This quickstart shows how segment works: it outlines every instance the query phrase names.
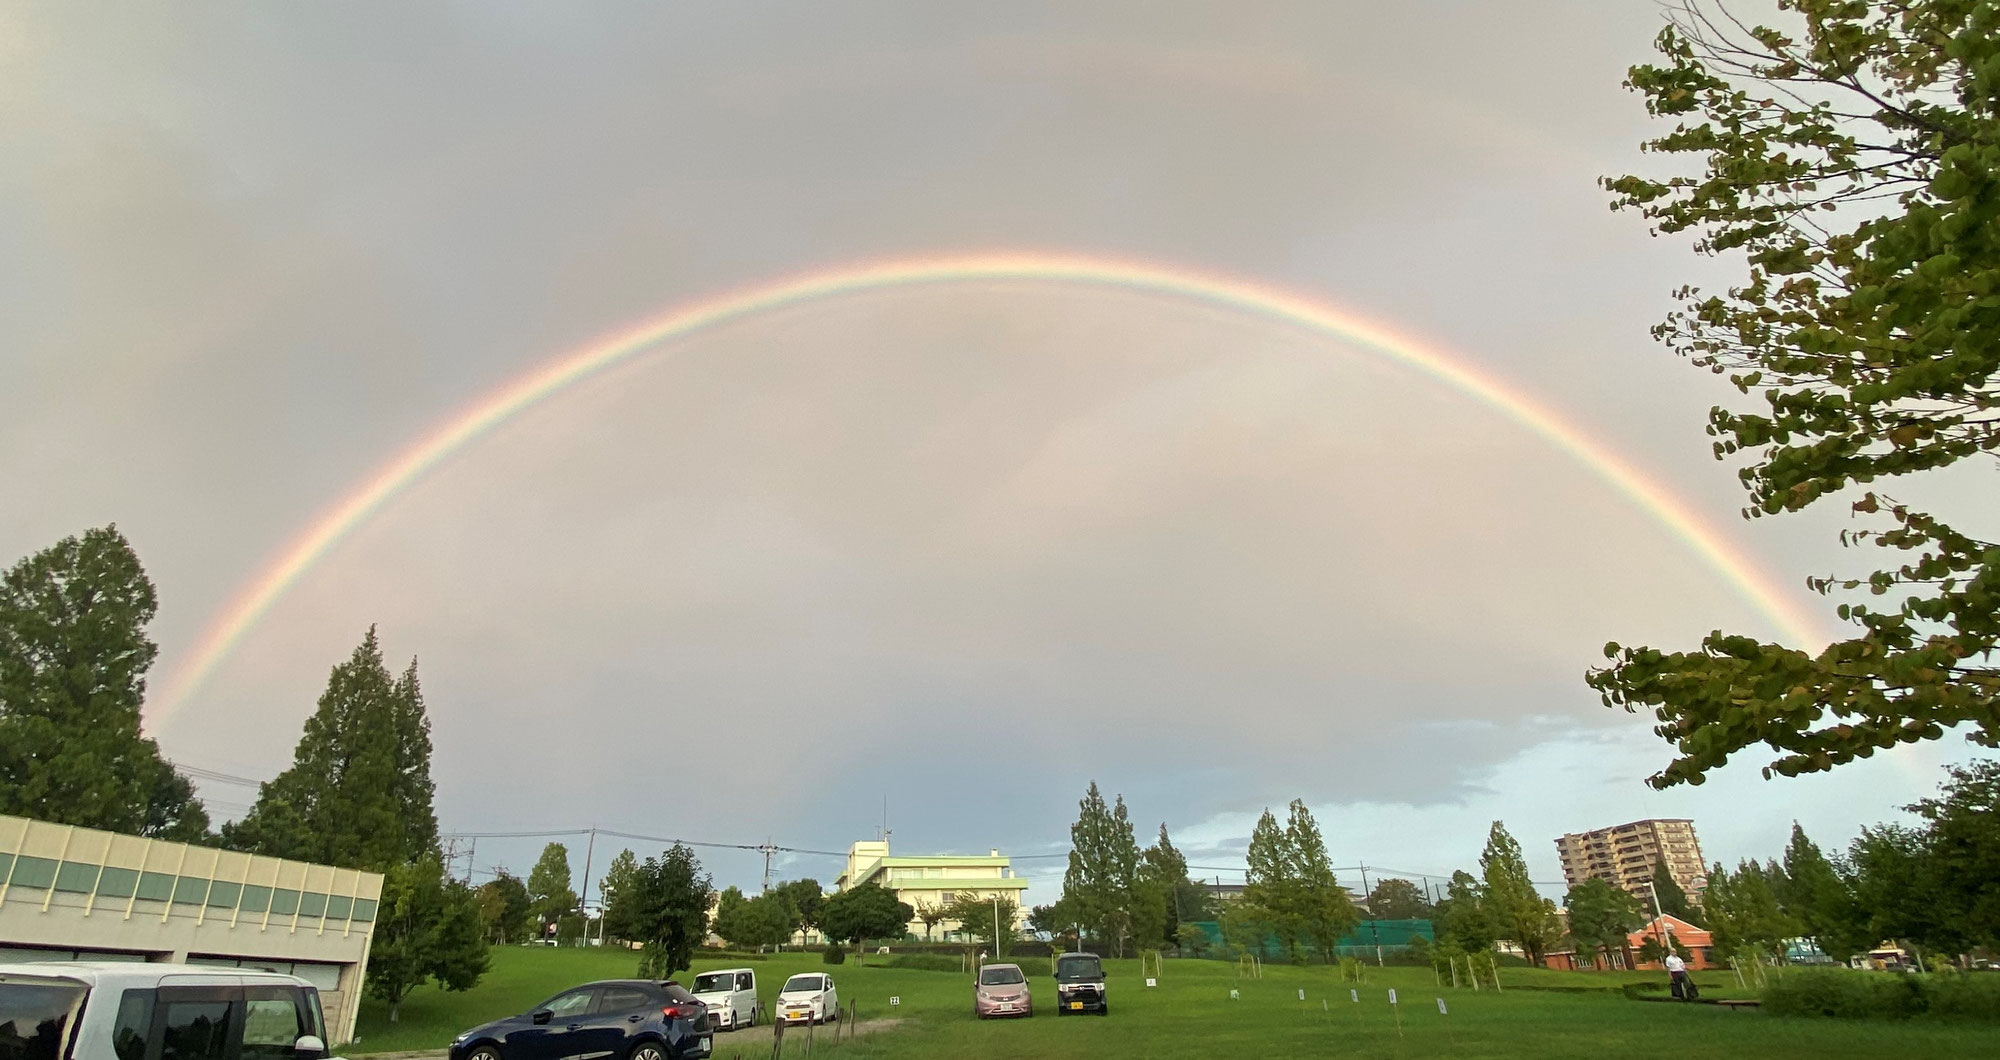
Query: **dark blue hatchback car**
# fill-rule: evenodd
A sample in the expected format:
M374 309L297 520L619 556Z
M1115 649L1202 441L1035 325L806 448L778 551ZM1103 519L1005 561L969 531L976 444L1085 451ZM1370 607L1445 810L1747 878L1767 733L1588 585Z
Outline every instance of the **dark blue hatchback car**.
M449 1047L449 1060L675 1060L709 1057L713 1046L706 1005L673 981L614 980L584 984L554 996L525 1014L498 1020L462 1033Z

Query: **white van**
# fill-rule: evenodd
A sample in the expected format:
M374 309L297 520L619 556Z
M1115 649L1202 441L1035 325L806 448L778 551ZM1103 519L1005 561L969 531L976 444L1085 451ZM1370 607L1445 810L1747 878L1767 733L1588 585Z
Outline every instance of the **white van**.
M754 969L739 968L700 973L694 977L691 991L697 999L708 1005L711 1030L733 1030L743 1026L754 1026L764 1014L758 998Z
M317 990L303 978L248 969L210 970L175 964L124 962L51 962L0 965L0 1055L28 1060L160 1060L164 1055L180 1060L319 1060L327 1056L325 1022Z

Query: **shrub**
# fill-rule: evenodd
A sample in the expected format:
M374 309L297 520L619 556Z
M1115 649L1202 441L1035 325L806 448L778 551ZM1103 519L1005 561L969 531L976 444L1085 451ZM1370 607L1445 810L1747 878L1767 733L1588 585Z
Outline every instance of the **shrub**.
M1770 978L1760 993L1762 1010L1775 1015L1822 1016L1841 1018L1906 1019L1923 1013L1929 1006L1918 976L1842 969L1792 969Z
M831 965L844 964L846 957L846 951L844 947L836 943L828 946L822 952L823 963Z
M1929 1012L1937 1017L1991 1020L2000 1021L2000 973L1965 974L1924 976L1923 990L1929 1001Z

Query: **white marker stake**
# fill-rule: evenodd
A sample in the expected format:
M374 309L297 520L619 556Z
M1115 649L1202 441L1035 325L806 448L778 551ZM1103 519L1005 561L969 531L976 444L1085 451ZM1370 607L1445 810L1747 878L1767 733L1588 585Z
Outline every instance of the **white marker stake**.
M1154 977L1148 977L1145 981L1145 986L1149 988L1154 988L1157 984L1157 979Z
M1440 996L1436 1000L1441 1017L1444 1017L1444 1021L1447 1031L1448 1036L1455 1052L1456 1047L1455 1034L1452 1030L1448 1016L1448 1011L1445 1000Z
M1240 992L1236 989L1231 989L1229 993L1230 1000L1240 1000Z
M1441 1016L1448 1015L1448 1012L1445 1000L1441 996L1436 999L1437 1006Z
M1298 999L1303 1003L1306 999L1306 993L1305 989L1301 988L1298 991Z
M1395 1017L1399 1038L1404 1037L1400 1023L1400 1010L1398 1005L1396 992L1394 988L1390 988L1388 992L1389 1002Z
M1358 989L1351 989L1350 991L1351 1001L1358 1005L1359 1002L1358 993Z

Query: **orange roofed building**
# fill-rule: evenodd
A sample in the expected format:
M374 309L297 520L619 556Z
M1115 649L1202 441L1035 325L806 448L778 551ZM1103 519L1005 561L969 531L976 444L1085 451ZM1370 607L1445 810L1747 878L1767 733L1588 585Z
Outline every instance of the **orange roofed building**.
M1638 952L1648 939L1659 939L1664 944L1669 937L1690 951L1687 963L1690 971L1716 967L1712 952L1713 940L1710 932L1671 915L1661 915L1628 936L1628 966L1637 969L1658 969L1662 967L1658 961L1647 962L1638 960Z

